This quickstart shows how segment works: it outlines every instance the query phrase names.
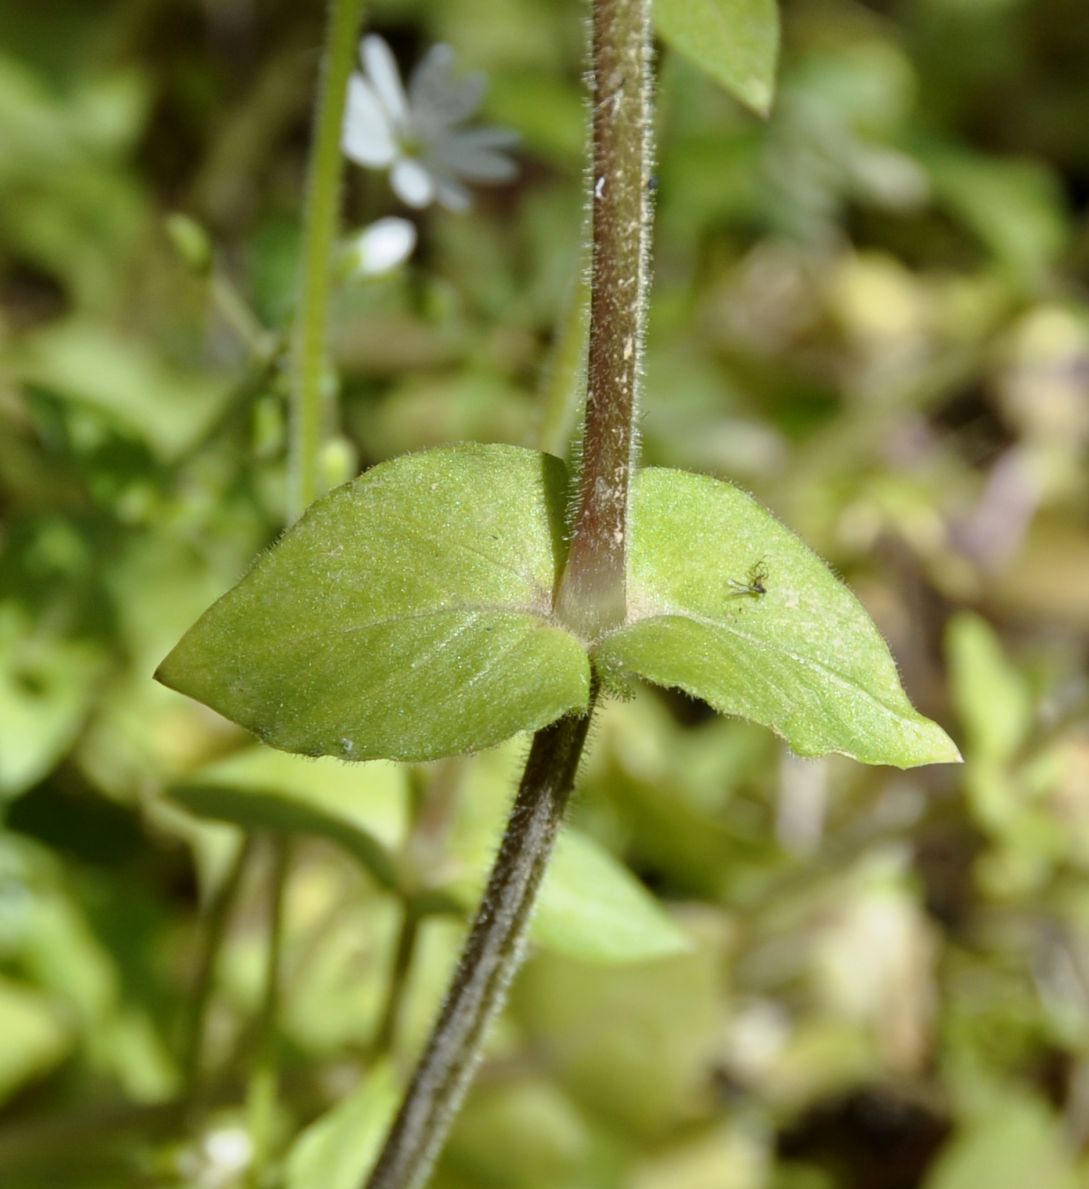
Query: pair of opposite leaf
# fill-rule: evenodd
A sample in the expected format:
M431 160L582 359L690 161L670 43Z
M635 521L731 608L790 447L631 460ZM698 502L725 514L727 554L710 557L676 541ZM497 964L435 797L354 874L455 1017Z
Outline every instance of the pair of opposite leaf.
M350 759L426 760L481 749L588 707L592 665L608 686L636 676L698 696L719 711L751 719L777 731L800 756L840 752L866 762L905 767L960 759L956 748L941 728L915 711L902 690L890 652L861 605L805 545L748 496L728 484L691 473L651 468L638 473L633 498L626 623L600 639L584 642L553 614L553 598L565 561L564 511L569 485L564 463L552 456L512 446L465 444L401 457L378 466L318 501L182 639L156 674L165 684L202 701L282 750ZM739 597L738 584L759 565L761 591Z

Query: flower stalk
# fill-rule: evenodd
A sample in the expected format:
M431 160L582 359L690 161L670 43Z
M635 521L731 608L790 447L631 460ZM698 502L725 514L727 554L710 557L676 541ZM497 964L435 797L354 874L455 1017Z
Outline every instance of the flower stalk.
M353 62L364 0L329 0L322 70L303 217L303 256L299 306L291 350L292 412L287 520L290 526L321 493L322 446L334 421L333 381L326 354L334 246L338 231L343 162L340 147L348 80ZM257 1187L265 1181L279 1086L274 1037L279 1007L284 937L284 908L290 871L291 847L287 839L273 839L273 870L270 882L270 920L263 1006L259 1022L259 1056L250 1080L250 1124L254 1153L249 1182Z
M292 423L288 510L288 524L292 523L321 492L321 446L334 419L332 387L327 348L333 249L337 234L343 165L341 142L348 80L352 72L364 0L330 0L304 212L301 294L291 357L292 391Z
M636 424L645 321L649 248L650 104L649 0L594 0L592 42L593 128L591 312L588 391L572 545L557 599L557 613L588 641L624 620L630 491L637 447ZM534 903L571 791L597 697L597 679L585 714L564 718L537 732L487 887L439 1017L365 1189L416 1189L423 1185L471 1082L489 1026L499 1012L523 956Z
M322 73L303 218L303 252L299 303L290 356L292 387L292 417L289 485L286 520L289 527L320 493L322 443L334 416L327 390L327 325L342 173L340 142L348 78L351 72L364 0L330 0L322 65ZM252 1136L255 1151L254 1176L261 1177L268 1155L269 1119L275 1108L277 1082L273 1034L280 992L284 900L290 867L288 841L273 839L274 859L269 895L271 911L262 1010L258 1025L260 1054L250 1082ZM217 964L225 940L228 918L255 852L254 835L245 834L227 879L209 910L204 947L200 960L185 1059L186 1084L191 1101L196 1096L207 1013ZM212 296L260 362L258 385L275 366L276 350L235 291L212 277Z

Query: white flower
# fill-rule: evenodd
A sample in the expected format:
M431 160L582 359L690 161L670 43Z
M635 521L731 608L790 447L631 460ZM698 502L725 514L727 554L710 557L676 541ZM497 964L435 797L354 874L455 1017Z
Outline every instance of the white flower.
M487 84L482 74L455 76L453 51L446 45L433 46L413 71L406 94L393 54L382 37L368 36L361 43L361 57L365 74L355 73L350 77L342 141L344 153L359 164L374 168L390 168L390 182L396 194L408 205L420 209L435 201L454 211L467 209L471 196L465 182L487 183L507 181L516 175L517 165L505 154L517 145L517 135L503 128L463 126L478 109Z
M344 257L345 272L356 277L380 276L394 270L407 260L416 245L417 235L415 224L403 218L390 216L379 219L356 234L345 244Z
M207 1160L210 1172L219 1176L215 1184L226 1183L232 1180L252 1163L253 1155L252 1139L242 1127L233 1126L216 1129L205 1135L202 1145L202 1151Z

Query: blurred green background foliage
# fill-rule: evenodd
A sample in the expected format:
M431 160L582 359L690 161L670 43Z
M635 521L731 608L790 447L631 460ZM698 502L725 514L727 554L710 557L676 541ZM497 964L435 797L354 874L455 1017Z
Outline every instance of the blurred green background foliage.
M791 758L769 733L649 689L601 714L574 811L574 854L434 1182L441 1189L1074 1189L1089 1182L1089 145L1089 22L1081 0L786 0L779 94L770 120L754 118L678 55L661 52L656 245L643 438L646 461L733 478L773 509L848 579L887 636L913 701L952 731L966 764L908 772ZM7 1L0 12L0 1183L6 1187L243 1184L245 1075L253 1056L266 928L267 834L293 833L281 1027L280 1184L337 1185L338 1134L356 1142L392 1088L372 1056L393 960L409 822L424 917L392 1051L402 1066L421 1041L448 974L525 745L417 768L312 762L262 751L229 724L150 679L176 638L283 527L286 388L281 345L296 294L300 204L324 6L271 0ZM530 0L376 0L366 16L407 67L438 40L490 77L487 117L521 133L520 179L480 194L469 214L419 213L417 254L399 273L338 289L333 330L343 427L327 458L330 482L404 451L468 438L538 446L582 261L583 6ZM187 1040L207 915L238 847L240 821L259 828L215 980L195 1103L186 1091ZM383 178L349 171L346 228L401 210ZM195 220L213 247L209 270L186 264L174 211Z

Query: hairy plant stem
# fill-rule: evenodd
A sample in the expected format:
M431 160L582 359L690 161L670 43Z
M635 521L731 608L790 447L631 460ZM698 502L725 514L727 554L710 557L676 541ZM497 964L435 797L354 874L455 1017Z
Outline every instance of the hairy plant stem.
M364 0L329 0L322 70L308 174L303 223L303 259L300 299L292 352L292 394L293 398L288 520L291 524L320 493L321 443L334 419L333 402L327 358L327 343L332 251L337 233L343 162L341 139L348 79L353 66Z
M511 980L521 961L534 903L573 784L590 720L590 713L564 718L537 732L486 890L437 1022L367 1185L367 1189L409 1189L423 1184L470 1083L489 1026L503 1004Z
M649 233L650 107L649 0L594 0L592 25L593 169L591 177L592 239L588 389L571 548L555 605L559 618L588 641L624 620L630 491L635 460L639 378L644 337ZM537 732L485 893L439 1016L365 1189L416 1189L424 1183L470 1083L490 1023L499 1012L523 954L534 903L568 801L597 696L596 678L586 714L562 719Z
M630 491L637 453L637 422L647 301L650 226L651 122L649 0L594 0L592 38L591 301L586 411L571 547L556 606L562 620L589 641L623 622L626 611L626 580Z

